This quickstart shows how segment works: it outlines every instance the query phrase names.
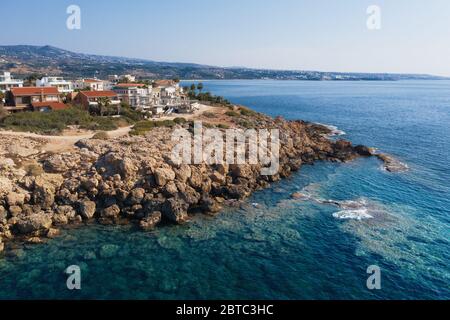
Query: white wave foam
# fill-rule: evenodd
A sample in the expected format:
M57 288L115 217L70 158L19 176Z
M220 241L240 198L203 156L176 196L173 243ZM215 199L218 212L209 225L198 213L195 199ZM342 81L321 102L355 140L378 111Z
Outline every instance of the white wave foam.
M346 135L346 132L342 130L338 129L339 128L333 125L329 125L320 123L316 123L323 126L327 128L331 131L327 136L331 137L340 136Z
M373 219L373 216L369 215L367 207L362 209L350 210L344 210L334 213L333 216L334 217L338 219L346 220L350 220L350 219L354 220L358 220L360 221L364 219Z

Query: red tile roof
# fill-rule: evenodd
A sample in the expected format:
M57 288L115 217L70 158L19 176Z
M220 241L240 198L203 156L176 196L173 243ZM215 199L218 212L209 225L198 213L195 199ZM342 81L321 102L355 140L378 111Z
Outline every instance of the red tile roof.
M62 110L67 108L69 107L65 104L60 102L36 102L32 103L32 105L33 108L37 108L48 107L53 110Z
M56 87L22 87L20 88L11 88L11 91L14 96L23 96L42 95L40 94L49 95L59 95L59 93Z
M117 95L115 92L111 91L80 91L79 94L82 95L83 95L89 98L110 97L117 97Z
M154 81L154 84L158 86L171 86L175 84L176 83L172 80L158 80Z
M103 81L96 79L84 79L83 81L87 83L92 83L103 82Z
M145 85L146 84L136 83L120 83L114 86L116 87L120 87L124 88L133 87L144 87Z

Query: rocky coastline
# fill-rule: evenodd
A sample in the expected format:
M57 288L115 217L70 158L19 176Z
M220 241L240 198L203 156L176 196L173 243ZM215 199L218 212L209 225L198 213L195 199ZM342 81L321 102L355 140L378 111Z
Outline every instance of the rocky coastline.
M360 157L374 156L373 150L364 146L354 146L346 140L333 140L326 137L330 129L323 126L302 121L288 121L281 118L272 118L258 113L247 117L245 125L254 128L275 128L280 130L280 163L278 175L261 176L261 165L177 165L172 162L170 156L173 145L171 138L172 128L155 128L142 136L130 136L104 140L91 139L79 141L71 151L60 153L41 152L40 147L46 142L41 139L3 136L0 142L0 252L12 242L29 243L39 243L48 238L55 238L65 226L75 225L80 227L89 222L108 224L134 223L144 230L151 230L161 224L171 223L179 224L187 222L192 214L217 214L223 207L236 205L256 191L268 187L270 183L288 177L303 166L319 161L347 162ZM177 126L188 128L190 124L186 123Z

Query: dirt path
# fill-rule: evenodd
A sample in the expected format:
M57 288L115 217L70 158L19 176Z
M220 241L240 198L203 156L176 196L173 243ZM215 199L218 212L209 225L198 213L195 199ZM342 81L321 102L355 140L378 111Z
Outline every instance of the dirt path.
M95 132L87 132L82 134L70 135L55 136L41 135L33 133L27 132L4 131L0 131L0 135L7 135L12 136L33 138L44 139L49 142L43 146L42 151L49 152L63 152L72 149L76 142L83 139L88 139L92 138L95 134ZM123 127L113 131L109 131L108 134L111 138L115 138L127 135L131 129L131 126L127 127Z

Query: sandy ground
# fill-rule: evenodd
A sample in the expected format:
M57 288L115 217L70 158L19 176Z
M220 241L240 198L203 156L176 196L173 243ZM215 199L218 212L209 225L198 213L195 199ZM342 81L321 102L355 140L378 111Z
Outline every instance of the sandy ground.
M5 135L44 139L49 142L43 146L42 151L45 152L63 152L71 150L79 140L92 138L97 133L93 131L73 130L68 129L64 131L62 135L58 136L41 135L33 133L27 132L4 131L0 130L0 136ZM229 123L229 118L224 113L229 110L224 107L219 107L204 105L200 105L198 110L191 114L173 114L154 119L155 121L166 120L170 120L178 117L182 117L188 120L193 120L193 119L214 124L224 124ZM108 131L109 137L114 138L128 135L133 126L129 126L127 127L123 127L113 131ZM206 112L214 113L216 116L213 118L202 116Z
M60 136L55 136L41 135L33 133L26 132L0 131L0 136L4 135L35 138L44 139L49 142L42 148L42 151L47 152L61 152L69 150L74 146L77 141L84 139L89 139L93 137L96 132L87 132L75 134L68 134L67 132ZM113 131L109 131L108 134L111 138L121 137L127 135L131 129L131 125L127 127L123 127Z

